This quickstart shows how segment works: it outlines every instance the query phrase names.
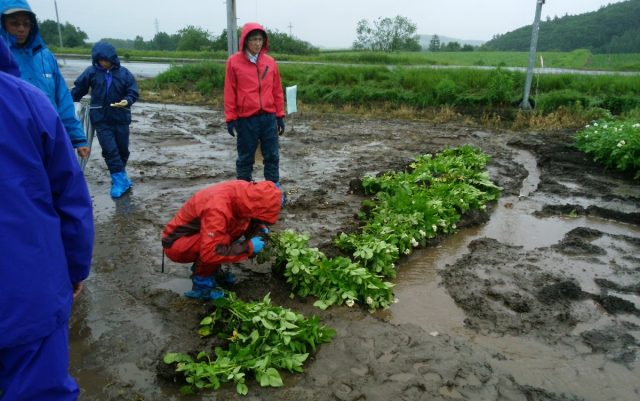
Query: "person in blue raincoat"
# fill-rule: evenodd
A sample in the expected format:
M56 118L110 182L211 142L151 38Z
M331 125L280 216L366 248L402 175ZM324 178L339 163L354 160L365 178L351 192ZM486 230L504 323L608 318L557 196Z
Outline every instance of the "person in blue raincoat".
M4 42L0 41L0 167L0 191L2 198L0 207L0 400L30 400L69 401L77 399L79 392L78 386L69 374L68 324L73 300L79 294L90 271L94 234L91 198L83 175L77 162L67 134L58 115L44 94L38 89L18 78L18 70Z
M129 156L129 125L131 121L131 105L137 101L139 92L135 78L125 67L121 66L115 48L108 42L102 41L95 44L92 50L92 66L88 67L75 81L71 92L74 101L78 101L91 90L90 115L91 122L95 128L102 150L102 155L110 172L112 180L111 196L117 199L131 188L132 184L126 172L126 167Z
M44 42L39 32L39 28L36 17L26 0L0 0L0 37L10 49L13 56L19 68L21 78L29 82L43 91L49 99L58 113L69 136L73 147L81 158L88 158L90 151L89 146L81 124L76 115L74 104L63 77L59 69L57 61Z

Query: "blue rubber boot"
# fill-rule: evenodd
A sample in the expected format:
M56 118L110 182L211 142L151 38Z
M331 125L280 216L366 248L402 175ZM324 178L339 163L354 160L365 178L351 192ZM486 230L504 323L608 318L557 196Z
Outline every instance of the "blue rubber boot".
M111 196L114 198L119 198L130 189L132 185L131 181L130 181L127 176L125 171L111 174L112 179Z
M212 277L205 277L193 275L192 280L193 285L191 290L184 293L186 297L195 299L204 300L212 300L219 299L224 297L224 290L216 287L216 280Z

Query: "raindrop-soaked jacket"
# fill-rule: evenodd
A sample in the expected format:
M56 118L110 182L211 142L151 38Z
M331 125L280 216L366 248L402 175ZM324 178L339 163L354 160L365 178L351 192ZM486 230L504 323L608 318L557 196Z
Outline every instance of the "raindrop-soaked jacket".
M92 66L88 67L75 81L71 93L74 101L78 101L91 90L90 118L94 126L101 123L114 124L131 124L131 111L130 106L137 101L139 92L135 78L126 68L121 66L115 49L109 42L97 42L92 49ZM108 70L103 69L98 63L99 58L109 60L113 66ZM122 100L128 100L128 107L112 107L109 105Z
M68 324L72 301L72 284L81 282L89 275L94 235L91 200L85 180L58 115L41 91L9 73L16 72L7 47L0 41L0 191L2 197L0 208L0 350L26 344L48 336L61 325Z
M175 241L185 236L200 235L200 243L199 262L208 265L237 262L246 259L254 254L250 238L257 223L276 224L282 205L281 191L272 181L250 182L239 180L232 180L210 186L195 193L182 207L175 216L166 226L162 235L162 244L165 249L171 248ZM239 242L235 241L245 234L245 240Z
M240 50L228 58L226 65L226 70L224 90L224 110L226 122L248 117L261 113L275 113L277 118L285 117L284 108L284 98L281 80L277 65L274 59L266 54L269 47L268 38L264 29L259 23L246 23L243 28L240 40ZM266 38L255 65L247 57L244 46L247 35L254 30L262 30Z
M74 104L63 77L59 69L57 61L44 42L40 34L35 14L31 15L32 25L30 35L25 46L18 47L14 36L9 34L4 28L4 11L14 8L32 10L26 0L1 0L0 5L1 22L0 31L0 37L10 49L12 54L18 65L21 78L37 87L44 92L56 110L70 138L73 148L89 146L80 122L76 116Z

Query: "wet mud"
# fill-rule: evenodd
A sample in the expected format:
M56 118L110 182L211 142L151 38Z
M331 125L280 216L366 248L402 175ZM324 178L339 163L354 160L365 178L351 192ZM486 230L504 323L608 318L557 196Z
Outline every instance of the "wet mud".
M281 178L289 202L274 230L292 229L310 234L311 244L330 251L330 240L341 231L351 229L363 198L356 183L364 175L402 168L416 156L464 144L474 144L490 155L489 175L504 189L501 199L482 213L466 216L455 235L445 237L401 260L395 290L398 301L389 310L373 313L344 306L322 311L312 306L314 299L290 298L288 285L266 265L251 261L228 266L239 278L233 289L244 300L257 299L270 292L274 303L319 316L323 323L337 329L333 342L322 345L306 363L304 374L284 375L285 387L263 389L254 381L248 381L249 395L237 396L234 385L190 397L180 396L178 384L162 378L161 356L167 352L186 352L211 346L194 332L210 305L181 296L190 286L188 266L161 260L160 234L164 225L195 190L235 176L235 140L226 133L221 111L197 107L140 103L134 107L129 173L135 184L131 192L115 202L108 196L110 183L97 140L86 173L94 202L97 233L92 274L73 312L71 331L71 369L82 389L81 400L356 400L640 400L638 349L640 342L640 186L629 177L605 170L570 146L572 132L494 132L471 126L431 124L427 122L365 119L341 115L296 115L287 120L287 132L281 139ZM261 165L257 163L253 178L262 179Z

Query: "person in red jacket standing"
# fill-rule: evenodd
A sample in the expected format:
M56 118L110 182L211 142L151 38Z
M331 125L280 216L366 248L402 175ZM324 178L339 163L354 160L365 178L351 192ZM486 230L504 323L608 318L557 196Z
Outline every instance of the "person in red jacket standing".
M264 178L279 184L279 147L278 138L285 130L284 115L284 98L280 76L276 62L272 57L266 54L269 48L268 36L265 30L259 23L246 23L243 27L240 40L240 50L227 59L224 92L224 109L228 132L232 136L236 137L237 150L236 169L236 177L240 180L251 181L256 150L259 141L264 163Z
M234 283L235 279L232 274L223 272L219 266L223 263L232 263L242 261L260 252L264 246L263 233L268 233L268 225L276 224L285 199L280 188L272 181L250 182L239 180L232 180L213 185L196 192L181 208L175 216L166 226L162 234L162 244L165 255L172 261L180 263L193 263L192 288L185 296L198 299L217 299L224 295L223 289L217 288L216 280L220 282Z

